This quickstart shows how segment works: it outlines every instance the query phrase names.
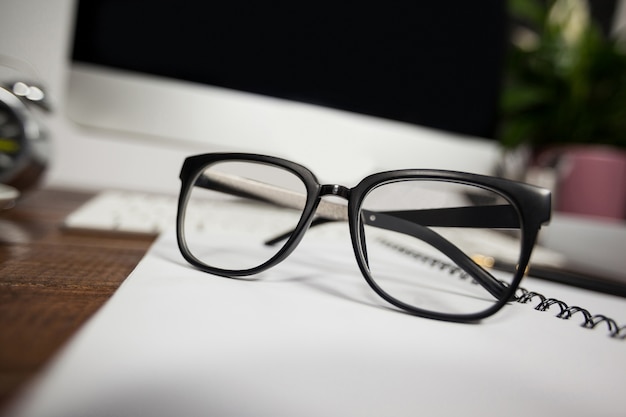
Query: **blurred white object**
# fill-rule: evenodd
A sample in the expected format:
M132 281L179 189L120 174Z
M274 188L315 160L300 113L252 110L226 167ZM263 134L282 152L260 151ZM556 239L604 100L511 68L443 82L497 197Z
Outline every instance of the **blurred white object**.
M19 197L20 194L18 190L8 185L0 184L0 209L8 208L13 206L15 204L15 200Z
M626 223L618 221L602 220L584 216L554 213L550 224L542 229L540 237L540 244L546 247L561 253L582 273L593 272L598 275L603 275L617 279L622 282L626 282Z

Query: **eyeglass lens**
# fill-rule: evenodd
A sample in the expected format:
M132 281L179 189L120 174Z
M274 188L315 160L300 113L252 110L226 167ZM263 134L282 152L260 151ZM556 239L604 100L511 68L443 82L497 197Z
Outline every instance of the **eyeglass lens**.
M450 182L414 179L383 183L368 192L361 205L362 240L371 277L380 289L401 302L424 310L449 314L474 314L488 309L498 300L502 289L500 281L512 282L513 273L499 274L483 269L497 259L509 259L513 265L517 262L521 249L519 229L510 229L517 222L508 219L515 211L508 201L496 193L476 186ZM394 222L396 231L385 227L385 219Z
M202 263L211 267L227 270L248 270L266 263L283 247L287 240L282 240L275 245L265 245L267 239L285 231L294 230L302 216L307 194L303 181L293 173L281 167L259 163L235 161L226 161L212 164L205 168L195 180L188 197L183 226L186 243L191 254ZM289 196L286 205L284 195Z

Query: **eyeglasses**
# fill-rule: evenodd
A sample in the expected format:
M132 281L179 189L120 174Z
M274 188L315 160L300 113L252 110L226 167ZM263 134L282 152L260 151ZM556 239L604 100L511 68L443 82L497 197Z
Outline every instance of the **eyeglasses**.
M410 313L429 318L456 321L476 321L493 314L515 297L515 292L527 266L540 226L550 220L550 192L544 189L499 178L449 171L412 169L378 173L368 176L353 188L336 185L321 185L311 171L296 163L275 157L236 153L214 153L189 157L184 162L180 176L182 184L178 205L177 238L182 255L192 265L211 274L228 277L243 277L259 273L281 262L295 249L307 229L347 222L358 266L370 287L387 302ZM504 271L494 269L493 265L504 266Z

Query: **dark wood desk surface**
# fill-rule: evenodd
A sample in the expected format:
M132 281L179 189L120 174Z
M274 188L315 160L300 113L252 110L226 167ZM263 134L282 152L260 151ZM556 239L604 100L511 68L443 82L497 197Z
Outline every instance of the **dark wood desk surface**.
M112 294L138 263L154 239L148 236L138 237L105 236L98 234L80 234L63 230L60 226L65 216L89 199L93 194L73 191L43 189L32 191L25 195L14 208L0 211L0 410L27 383L32 379L71 336Z

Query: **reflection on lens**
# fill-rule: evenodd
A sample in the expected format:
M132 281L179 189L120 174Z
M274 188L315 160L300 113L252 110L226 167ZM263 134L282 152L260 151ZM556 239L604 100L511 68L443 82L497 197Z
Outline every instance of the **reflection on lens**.
M396 300L414 307L433 312L451 314L476 314L491 308L504 294L503 280L507 284L512 282L514 274L492 270L488 261L498 259L513 265L517 263L521 252L520 221L516 210L507 199L495 192L471 185L430 180L411 179L381 184L368 193L362 204L360 217L363 224L362 245L372 279L380 289Z
M194 181L186 206L183 227L184 236L190 253L199 261L210 267L234 271L251 269L265 263L278 253L282 247L281 243L271 246L265 245L266 241L281 232L294 229L300 220L306 200L306 187L300 178L291 172L276 166L259 163L239 161L228 161L213 164L205 168Z

